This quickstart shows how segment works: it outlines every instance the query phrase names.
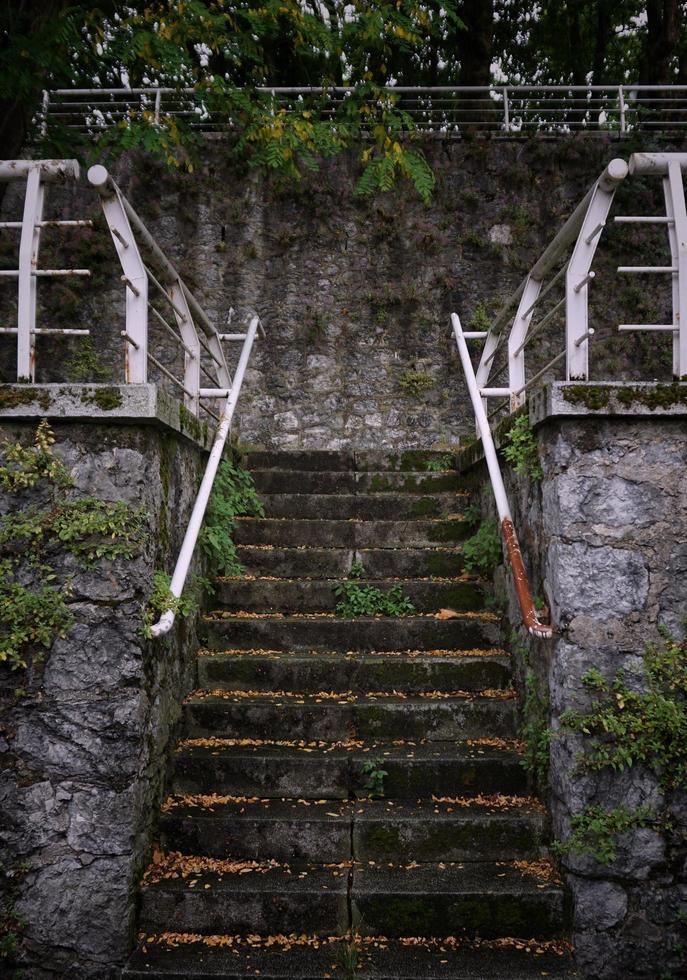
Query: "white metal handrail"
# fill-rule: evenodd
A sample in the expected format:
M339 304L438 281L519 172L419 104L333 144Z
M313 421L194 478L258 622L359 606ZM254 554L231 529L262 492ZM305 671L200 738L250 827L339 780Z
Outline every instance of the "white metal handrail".
M598 241L604 230L616 188L629 175L658 175L662 178L666 215L616 215L616 223L665 225L671 256L671 266L618 266L617 272L671 274L672 287L672 322L668 324L620 324L617 330L671 332L673 339L673 375L676 380L687 380L687 215L683 177L687 169L687 153L635 153L628 164L619 158L611 161L486 331L464 331L457 314L452 314L451 322L475 417L477 432L481 439L524 622L530 633L539 636L551 636L551 629L538 621L513 523L489 423L489 419L505 406L513 413L524 404L527 391L545 379L556 365L565 359L567 380L589 380L589 342L595 332L588 322L587 292L595 277L591 267ZM528 379L526 375L524 353L529 342L560 315L565 315L565 348ZM538 304L565 276L565 294L532 328L531 319ZM467 340L485 341L478 366L475 371L468 349ZM496 378L507 371L507 385L489 384L493 374ZM497 408L486 413L489 398L497 400ZM562 259L566 258L545 286L544 281ZM494 368L494 362L501 351L503 362Z
M182 391L186 408L195 415L199 414L201 399L215 398L218 392L232 389L232 379L226 360L220 334L173 264L164 253L121 190L102 165L89 168L88 179L100 196L102 207L122 269L122 278L126 292L126 325L123 334L125 345L125 376L128 383L144 383L147 379L149 362ZM183 378L178 378L148 350L148 315L151 311L183 352L184 364ZM149 297L151 287L173 314L176 329L153 304ZM212 388L201 388L201 371L215 384ZM142 256L138 241L151 258L147 263ZM209 367L202 364L204 353Z
M640 130L658 131L681 130L687 125L687 85L652 86L635 84L570 86L562 85L505 85L485 86L391 86L381 91L409 116L416 131L448 137L460 137L462 129L512 136L537 132L562 135L578 131L630 133ZM232 125L231 110L218 108L216 95L211 104L202 89L161 87L135 88L90 88L58 89L44 93L41 125L45 134L53 122L92 135L110 126L141 115L157 126L170 117L185 120L193 129L218 132ZM296 111L306 98L321 100L320 114L327 119L357 91L353 87L276 87L257 87L256 93L273 98L276 107Z
M687 153L638 153L632 155L629 164L618 158L611 161L517 288L506 301L487 331L464 332L465 339L485 341L475 374L480 396L485 406L488 399L496 399L497 407L487 414L489 419L505 407L512 413L524 404L528 390L548 376L557 365L564 361L566 380L589 380L589 343L595 332L588 318L588 294L595 277L592 265L597 247L604 231L617 187L630 174L662 176L666 215L620 215L613 219L620 224L653 224L665 226L671 253L671 266L617 266L618 273L671 274L673 315L671 324L619 324L619 332L638 331L672 332L673 338L673 377L679 380L687 377L687 215L682 173L687 170ZM525 354L528 345L552 323L561 318L565 320L565 346L549 362L527 378ZM564 280L564 294L533 324L533 318L541 303ZM497 381L504 373L508 376L505 384Z
M0 334L17 335L17 381L34 381L36 362L36 336L48 334L55 336L88 336L90 331L86 329L36 328L37 287L39 278L67 277L71 276L86 277L91 275L90 270L80 268L38 269L39 253L43 229L61 227L71 228L92 227L92 220L43 219L47 184L74 181L79 179L79 168L77 160L0 160L0 182L26 180L26 186L22 221L0 221L0 229L20 232L17 269L0 269L0 281L16 279L18 290L16 326L0 328Z
M493 490L502 533L509 558L524 624L531 635L547 638L553 635L552 627L539 621L534 605L519 545L513 523L507 496L490 427L483 404L483 400L470 357L465 336L458 315L454 313L451 317L452 325L472 404Z
M251 320L244 339L238 363L231 388L224 393L228 396L221 419L216 432L214 442L192 512L170 584L170 590L175 599L179 599L183 592L214 481L228 435L256 334L260 326L260 320L255 316ZM169 632L175 620L175 609L167 609L151 628L151 634L155 638Z

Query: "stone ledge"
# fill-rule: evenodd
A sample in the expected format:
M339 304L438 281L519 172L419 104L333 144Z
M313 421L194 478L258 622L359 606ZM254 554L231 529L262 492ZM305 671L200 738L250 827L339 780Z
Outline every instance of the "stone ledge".
M627 416L638 417L687 416L687 383L625 382L553 382L532 393L527 401L531 424L536 425L551 417L570 416Z
M186 410L181 402L153 384L59 384L0 384L0 419L32 420L46 417L52 420L66 420L82 422L151 425L172 430L195 445L208 450L212 446L213 430Z
M687 382L658 383L652 382L552 382L530 394L527 405L531 426L536 427L554 418L617 417L638 419L687 418ZM465 447L457 456L457 470L464 474L484 460L481 439ZM492 431L495 446L499 450L506 442L512 416L505 416Z

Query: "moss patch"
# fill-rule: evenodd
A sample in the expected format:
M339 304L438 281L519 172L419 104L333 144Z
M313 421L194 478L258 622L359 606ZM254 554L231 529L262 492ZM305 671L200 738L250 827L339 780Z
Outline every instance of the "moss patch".
M51 404L51 396L47 390L38 388L9 385L0 385L0 409L9 408L14 408L23 405L34 403L38 403L43 410L48 410Z
M659 384L646 388L625 387L615 391L619 402L627 408L637 402L652 410L658 408L668 408L674 405L687 405L687 386L675 383L671 384Z
M581 404L590 410L599 410L607 407L609 403L612 388L603 386L576 385L562 389L564 400L572 404Z
M106 387L94 389L80 397L83 403L95 405L104 411L114 410L122 405L123 399L120 389L116 387Z

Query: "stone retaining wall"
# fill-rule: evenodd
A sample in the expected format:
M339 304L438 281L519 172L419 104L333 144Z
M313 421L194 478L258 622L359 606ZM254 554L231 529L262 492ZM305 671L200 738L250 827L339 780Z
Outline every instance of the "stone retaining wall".
M533 591L546 600L556 632L552 642L525 638L521 628L512 645L520 684L531 670L554 733L550 745L549 797L555 838L566 840L572 816L588 806L667 809L675 827L669 835L644 827L619 835L616 860L606 866L589 856L569 855L562 860L574 902L573 936L578 965L585 977L612 980L682 976L686 964L687 860L687 793L674 791L666 798L649 766L575 775L576 760L588 739L562 730L560 717L567 708L588 709L593 696L581 677L593 667L609 680L622 668L631 687L643 687L643 654L647 643L661 644L660 628L679 640L685 637L687 606L687 387L557 385L535 396L530 404L544 475L540 483L505 471L516 528L531 578ZM518 629L520 618L510 575L499 574L511 629ZM648 408L654 390L664 407ZM494 505L484 493L485 509Z
M76 622L31 673L0 668L1 719L0 724L0 800L4 913L25 921L17 963L23 978L74 977L102 980L116 976L131 943L138 878L149 857L152 819L159 806L170 735L180 711L180 702L194 684L195 618L183 619L168 638L153 642L143 639L141 610L150 592L155 568L171 569L192 504L205 455L199 442L173 425L177 406L143 385L138 390L108 389L121 398L119 408L101 409L93 401L99 390L73 386L67 391L35 388L35 401L26 400L0 413L0 440L30 442L42 413L49 415L56 438L55 451L68 466L79 493L144 508L148 516L144 548L136 559L101 560L85 569L67 555L50 555L60 585L72 588L67 602ZM16 496L0 492L0 514L17 506ZM90 413L103 416L95 425L85 419ZM36 499L33 491L21 503Z

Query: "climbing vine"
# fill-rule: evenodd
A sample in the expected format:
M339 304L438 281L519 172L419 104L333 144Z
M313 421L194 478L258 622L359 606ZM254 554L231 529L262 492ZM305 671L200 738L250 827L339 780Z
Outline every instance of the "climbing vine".
M526 413L516 417L508 432L508 442L503 451L504 456L513 466L516 473L523 476L528 476L535 480L541 480L543 476L543 471L539 457L537 442L530 426L529 417Z
M629 683L624 672L620 671L609 681L596 669L588 670L582 681L594 697L587 711L568 710L560 717L564 729L585 736L585 750L578 756L576 767L578 773L606 770L622 771L637 765L645 766L655 775L664 794L687 788L687 641L679 642L665 634L661 645L649 644L644 655L644 683L641 689ZM618 834L649 825L668 833L671 826L666 807L659 813L647 805L631 810L623 807L607 810L597 806L588 806L572 817L571 834L566 841L557 843L558 853L589 854L606 865L616 857L616 840Z
M230 576L242 574L243 568L238 558L233 538L237 517L244 516L264 517L264 511L250 474L234 461L223 460L220 464L207 508L203 527L199 539L202 550L208 559L215 574Z
M465 540L463 547L465 566L467 571L475 572L484 577L488 577L502 560L501 540L496 520L487 520L480 525L474 534Z
M74 621L68 603L71 594L69 582L59 582L57 570L50 562L52 554L68 552L82 567L91 567L97 559L132 558L141 551L145 538L147 521L144 511L133 509L123 502L107 502L91 496L78 496L67 466L53 451L55 437L46 419L38 425L32 445L26 446L19 441L5 445L0 455L0 485L18 499L15 509L0 517L0 663L7 663L12 670L28 667L43 657L57 636L64 637ZM40 502L25 502L28 489L39 493Z

